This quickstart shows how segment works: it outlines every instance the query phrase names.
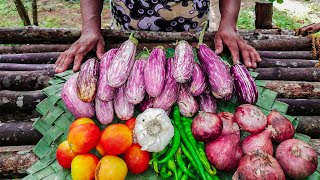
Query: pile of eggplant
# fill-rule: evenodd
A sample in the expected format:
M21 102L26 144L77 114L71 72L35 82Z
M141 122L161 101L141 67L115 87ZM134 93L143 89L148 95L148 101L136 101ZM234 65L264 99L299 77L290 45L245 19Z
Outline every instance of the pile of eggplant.
M216 113L217 106L216 100L229 101L234 93L240 102L248 104L255 104L258 97L257 89L254 81L245 67L241 64L236 64L230 67L216 54L206 44L199 43L195 54L192 47L187 41L182 40L176 43L174 56L166 58L166 49L161 46L154 47L150 53L147 49L136 55L138 41L131 35L127 41L123 42L120 47L108 50L104 55L100 62L95 58L91 58L82 64L80 71L74 74L64 85L62 92L62 97L69 111L76 117L93 117L95 114L97 118L102 124L109 124L114 118L114 113L120 120L129 120L134 114L135 106L138 106L142 112L149 108L160 108L164 110L169 114L173 105L177 103L182 115L186 117L192 117L199 111ZM200 62L194 60L196 55Z

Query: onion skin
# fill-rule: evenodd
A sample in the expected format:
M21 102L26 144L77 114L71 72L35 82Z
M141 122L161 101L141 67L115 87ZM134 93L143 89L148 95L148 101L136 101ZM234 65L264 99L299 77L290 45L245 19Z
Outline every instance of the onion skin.
M172 74L173 60L174 59L170 58L167 61L166 68L167 66L166 72L167 72L166 76L166 80L165 84L164 89L159 96L155 98L153 107L156 108L160 108L165 110L166 111L170 110L173 105L177 100L178 96L178 91L179 87L177 83Z
M180 88L177 101L178 107L179 105L180 112L183 116L187 117L191 117L198 111L199 107L199 106L197 102L188 89L186 84L180 84Z
M134 105L128 102L127 96L125 94L125 86L121 86L123 87L118 88L115 90L114 103L114 110L118 118L122 120L129 120L132 116L133 118L134 112Z
M305 142L301 140L295 139L288 139L279 144L279 145L276 151L275 158L277 159L285 173L287 175L293 178L297 179L301 178L301 179L309 176L317 169L318 163L318 157L315 151L310 145Z
M205 75L200 67L197 63L195 63L193 72L192 79L190 86L190 92L191 92L193 96L198 96L205 92L206 88L207 88L207 84Z
M99 78L98 82L97 95L98 98L103 101L109 101L113 99L114 93L114 88L110 86L109 85L107 79L107 71L110 65L113 58L118 50L117 48L113 48L113 49L108 50L103 56L100 62Z
M246 155L240 160L239 165L232 179L233 180L239 180L237 179L244 180L284 180L286 179L283 171L280 166L278 162L275 158L268 154L257 151L256 151L249 155Z
M143 112L148 109L153 107L154 101L156 99L149 96L146 94L142 102L140 103L139 104L139 108L141 112Z
M200 110L201 111L215 113L216 113L217 109L217 104L215 98L209 93L206 92L202 94L198 97L198 99Z
M206 154L210 163L216 167L217 169L225 171L233 171L237 168L239 161L243 155L242 148L241 150L240 143L240 137L236 132L235 134L223 135L219 136L217 139L206 144Z
M275 130L275 131L272 135L272 140L279 143L283 142L285 140L290 139L294 137L295 129L292 123L285 117L278 112L276 111L271 111L271 112L267 117L267 121L269 126L270 124Z
M194 136L198 141L207 142L211 141L215 139L221 134L223 125L222 121L220 118L220 117L213 113L209 113L200 111L198 115L193 119L192 124L192 133Z
M144 74L144 68L146 63L146 59L140 58L142 59L136 59L131 72L126 84L126 94L129 102L133 104L137 104L141 102L143 99L145 95L145 86L143 72Z
M242 129L252 134L260 133L261 132L265 129L267 125L267 121L266 117L261 110L256 107L256 106L248 104L244 104L238 107L237 108L235 114L235 121L241 128Z
M222 135L232 134L235 133L240 136L240 130L238 125L235 121L234 119L234 115L232 113L226 112L220 112L218 115L222 121L223 122L223 126L221 134Z
M254 151L259 150L272 156L274 151L273 149L273 145L271 139L272 130L271 129L267 129L262 132L258 134L253 134L246 137L243 141L241 145L243 152L246 155Z
M181 40L181 42L180 40L175 48L175 52L173 66L173 76L178 83L185 83L190 79L193 74L194 66L195 63L194 58L192 47L187 41Z

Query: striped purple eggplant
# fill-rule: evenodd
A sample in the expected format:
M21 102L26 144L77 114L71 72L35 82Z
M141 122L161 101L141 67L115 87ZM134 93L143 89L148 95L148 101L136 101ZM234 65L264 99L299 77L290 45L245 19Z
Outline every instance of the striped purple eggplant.
M215 113L216 113L217 109L217 104L215 99L211 94L209 90L208 92L206 92L202 94L198 97L199 107L200 107L200 111Z
M77 79L79 75L79 72L74 74L65 82L61 91L61 96L66 106L66 107L71 113L74 117L79 118L84 117L91 118L94 116L95 112L94 105L90 102L91 103L84 102L80 100L77 94Z
M258 93L256 85L253 78L249 73L246 67L241 64L236 64L231 67L231 74L233 78L234 84L235 93L237 97L238 101L240 101L240 103L247 104L254 104L257 102L258 98Z
M113 103L114 103L114 110L118 118L122 120L127 120L134 116L134 105L128 102L127 96L125 94L125 86L123 86L121 87L116 89L115 91Z
M82 101L87 102L92 102L95 98L97 89L97 85L99 76L99 63L97 59L95 58L91 58L82 64L77 81L77 92L78 96Z
M193 51L192 48L192 46L186 41L182 40L180 41L179 41L175 48L174 62L173 65L173 76L178 83L184 83L188 81L190 79L194 72L194 64L195 64Z
M178 85L176 81L173 76L172 72L173 62L174 61L173 58L169 58L167 61L166 66L166 80L164 89L158 97L156 97L153 106L155 108L160 108L165 110L166 111L170 110L170 109L176 101L178 97Z
M150 96L146 94L142 102L139 103L139 108L141 112L143 112L147 109L152 108L154 103L155 98L151 97Z
M138 42L135 38L131 37L130 36L129 40L125 41L120 47L114 57L107 72L107 77L108 83L111 87L118 88L124 85L128 78L134 64L134 58L136 51L136 47L138 43Z
M203 93L206 89L207 88L207 84L205 75L200 67L196 62L194 68L192 79L190 86L190 92L191 92L193 96L198 96Z
M114 116L113 101L102 101L98 98L96 98L95 101L95 106L96 116L100 123L105 125L111 123L113 120Z
M141 102L143 99L145 95L145 87L144 78L143 73L144 75L144 69L146 62L146 58L140 58L135 61L134 65L127 82L126 85L126 95L128 99L129 102L133 104L137 104Z
M181 114L186 117L191 117L199 110L199 106L197 102L188 89L186 84L180 84L180 87L178 96L177 103L179 107Z
M107 71L110 65L112 60L116 53L118 49L117 48L113 48L113 49L108 50L103 56L100 62L100 70L98 84L97 92L97 96L100 100L105 101L109 101L113 99L114 92L114 88L110 86L107 82Z
M160 95L160 94L163 90L165 83L165 73L166 75L165 69L166 59L165 55L165 51L163 47L157 47L152 50L152 51L149 57L145 66L144 73L144 79L146 91L151 97L156 97Z
M219 56L215 54L215 52L210 49L207 45L203 44L199 44L198 55L198 56L200 63L202 69L208 78L211 91L214 97L218 99L226 100L230 100L232 96L233 90L233 83L230 72L230 68L221 60Z

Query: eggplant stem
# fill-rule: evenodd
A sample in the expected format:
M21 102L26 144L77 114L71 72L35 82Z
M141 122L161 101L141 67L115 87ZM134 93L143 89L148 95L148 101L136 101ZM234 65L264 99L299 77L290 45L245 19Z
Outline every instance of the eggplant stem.
M201 32L199 37L199 41L197 47L198 49L199 47L200 46L198 45L203 44L204 37L205 31L207 27L208 23L208 21L206 21L200 25L204 27L203 28Z
M134 31L132 31L129 37L129 41L130 40L137 46L138 45L138 41L134 36L136 32Z

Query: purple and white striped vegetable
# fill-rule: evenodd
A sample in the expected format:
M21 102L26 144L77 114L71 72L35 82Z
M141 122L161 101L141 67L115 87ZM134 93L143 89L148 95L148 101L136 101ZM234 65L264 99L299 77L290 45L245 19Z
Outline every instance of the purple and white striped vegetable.
M67 108L71 113L74 117L78 118L85 117L91 118L94 116L95 112L94 106L93 103L89 102L91 103L84 102L78 98L76 87L77 87L77 79L79 75L79 73L75 73L67 80L63 86L61 93L62 100L63 100Z
M139 103L139 108L141 112L143 112L147 109L152 108L154 103L155 98L151 97L150 96L146 94L142 102Z
M125 94L125 86L123 86L121 87L116 89L115 92L113 103L114 103L114 110L118 118L122 120L127 120L134 116L134 105L128 102L127 96Z
M198 111L199 107L198 103L197 102L190 92L186 85L187 84L180 84L180 87L178 96L177 103L179 107L181 114L186 117L191 117Z
M113 99L114 93L114 88L109 85L107 81L107 71L110 65L112 60L116 53L118 49L117 48L113 48L113 49L108 50L103 56L100 62L100 72L99 76L97 92L97 96L100 100L105 101L109 101Z
M155 98L153 106L155 108L160 108L166 110L164 111L169 111L170 109L176 101L178 97L178 88L179 88L177 83L173 76L172 72L173 62L174 61L173 58L169 58L167 61L166 68L166 80L164 89L159 96Z
M165 67L166 61L165 52L163 47L157 47L152 50L152 51L145 66L144 73L144 79L146 91L151 97L155 97L159 96L162 91L163 91L165 83L165 74L166 76Z
M233 90L233 83L229 68L209 47L204 44L199 44L198 56L199 58L200 64L201 66L208 78L211 90L212 93L215 98L225 100L230 100L232 96Z
M136 47L138 43L138 41L134 38L130 36L129 40L125 41L120 47L114 57L111 63L107 72L107 77L108 83L111 87L118 88L125 84L128 78L132 68L134 64L134 58L136 51Z
M258 98L258 93L256 85L253 78L249 73L246 67L241 64L236 64L231 67L231 73L233 77L234 83L235 93L237 97L238 101L239 101L244 104L254 104L257 102Z
M146 63L146 59L142 58L140 58L135 61L134 65L127 82L126 85L126 95L128 99L129 102L133 104L137 104L141 102L143 99L145 95L145 86L143 72L144 74L144 68Z
M201 94L198 98L200 109L200 111L215 113L216 113L217 109L217 104L215 98L212 96L210 92L206 92L202 94Z
M105 125L111 123L113 120L114 116L113 101L102 101L98 98L96 98L95 101L95 106L96 116L100 123Z
M191 92L193 96L198 96L203 93L206 89L207 88L207 84L205 75L200 67L197 63L195 63L193 72L192 79L190 86L190 92Z
M188 81L191 77L194 71L194 64L195 64L193 51L192 48L192 46L186 41L182 40L180 41L179 41L175 48L174 62L173 65L173 76L178 83L184 83Z
M92 102L95 98L97 89L97 85L99 76L99 63L97 59L95 58L91 58L82 64L77 81L77 92L78 96L82 101L87 102Z

